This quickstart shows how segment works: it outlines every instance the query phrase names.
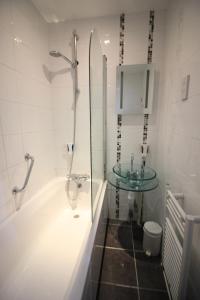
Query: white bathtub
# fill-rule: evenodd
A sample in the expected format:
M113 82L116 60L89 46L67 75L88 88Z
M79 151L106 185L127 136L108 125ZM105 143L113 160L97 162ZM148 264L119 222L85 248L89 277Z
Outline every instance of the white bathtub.
M90 182L84 184L79 195L78 207L76 211L72 211L68 204L65 191L65 180L62 178L57 178L51 182L46 186L17 212L0 226L0 300L59 300L63 299L68 300L79 300L81 297L91 253L96 230L106 187L106 182L100 185L98 195L99 199L94 222L91 222L90 195ZM79 215L79 218L74 218L75 213Z

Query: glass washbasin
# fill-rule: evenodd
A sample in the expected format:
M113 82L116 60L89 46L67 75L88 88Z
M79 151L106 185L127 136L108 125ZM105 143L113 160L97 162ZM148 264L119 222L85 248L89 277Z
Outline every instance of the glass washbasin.
M108 173L107 178L109 183L113 186L118 188L122 190L137 192L145 192L150 191L158 187L159 183L157 178L149 179L151 180L139 181L131 181L126 178L121 177L117 176L112 172L110 173Z
M109 173L107 178L110 184L120 189L129 191L142 192L149 191L154 189L157 188L158 184L158 180L156 177L156 170L155 172L152 168L146 167L142 168L141 164L137 164L131 163L133 164L125 163L117 163L113 168L113 172Z
M144 169L142 168L140 164L133 164L133 167L131 171L131 165L127 163L123 163L125 164L116 164L113 168L113 173L118 176L127 180L128 181L133 182L137 181L139 185L140 180L141 182L154 179L155 177L156 179L156 172L152 169L148 167L144 167Z

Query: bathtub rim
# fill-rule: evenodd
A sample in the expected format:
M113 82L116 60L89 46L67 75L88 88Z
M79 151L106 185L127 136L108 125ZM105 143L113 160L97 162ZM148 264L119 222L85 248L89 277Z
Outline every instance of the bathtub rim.
M25 212L23 211L27 209L27 206L29 206L33 205L33 202L38 207L46 202L48 197L46 197L42 198L41 196L46 192L53 186L58 182L61 182L63 179L63 177L56 177L51 180L46 184L42 187L21 206L19 210L14 209L12 214L10 215L4 220L0 224L0 231L9 223L15 220L12 219L14 219L20 214ZM34 201L39 197L41 197L39 202ZM14 199L13 197L13 201L14 203ZM56 192L56 189L55 190Z
M83 293L86 280L91 258L94 242L98 225L103 204L105 193L106 195L107 181L106 179L102 184L100 194L99 201L98 201L94 219L91 223L91 227L89 231L82 250L79 257L79 261L77 262L71 279L71 283L69 287L69 289L67 289L66 294L64 300L81 300L82 298Z
M102 207L107 185L107 181L105 181L99 185L99 189L97 195L99 195L99 199L97 199L97 206L94 220L92 223L91 212L91 206L90 209L90 213L88 230L85 235L84 243L82 243L79 255L78 260L75 264L70 281L67 285L65 295L63 299L69 300L76 299L81 299L86 279L92 253L93 246L97 228ZM14 211L12 215L8 217L5 221L0 224L0 233L10 223L15 223L16 219L21 214L27 214L27 209L29 210L33 207L36 211L48 201L50 196L54 197L58 190L60 190L60 184L58 183L62 183L65 181L65 177L57 177L54 178L44 186L23 205L19 211ZM73 298L73 293L78 294ZM90 197L90 193L88 193L88 197ZM40 201L37 201L39 196ZM78 285L76 288L76 284Z
M14 207L14 197L12 198L13 200L13 212L5 219L0 223L0 233L6 225L7 225L11 222L13 222L18 215L24 213L25 209L30 209L33 204L35 209L39 207L45 203L49 198L49 196L53 196L59 188L57 184L62 183L68 179L63 176L58 176L60 177L55 177L53 178L47 183L43 186L33 195L24 203L22 205L18 211ZM91 191L89 191L89 194L91 198ZM34 201L38 199L40 197L40 201ZM89 178L88 182L91 184L90 182L91 180ZM48 193L48 191L51 191L51 194ZM52 191L54 191L53 195L52 192ZM52 188L55 187L55 189Z

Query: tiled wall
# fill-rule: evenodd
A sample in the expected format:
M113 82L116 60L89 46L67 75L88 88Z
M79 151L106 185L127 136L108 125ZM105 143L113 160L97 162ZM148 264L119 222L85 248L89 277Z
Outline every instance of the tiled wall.
M52 116L52 106L50 94L50 85L46 71L48 64L48 29L47 25L31 3L30 1L22 0L0 0L0 36L1 40L0 53L0 222L9 215L14 212L14 199L11 191L14 186L22 186L25 176L27 170L27 166L24 159L24 155L27 151L35 157L35 163L28 188L18 201L24 202L34 194L37 190L54 176L54 138Z
M117 116L115 108L116 78L116 67L119 63L119 42L120 20L119 16L107 17L73 21L50 25L49 29L50 37L50 49L57 49L70 57L72 55L70 42L73 30L76 29L79 36L78 47L78 58L79 62L78 75L80 94L78 101L77 134L77 150L75 158L74 170L89 172L89 136L88 97L88 56L89 36L90 32L93 28L97 29L101 41L102 51L107 57L107 78L108 82L107 109L107 155L108 171L110 171L116 162L117 132ZM72 81L68 66L62 60L51 58L52 98L54 110L54 124L56 132L56 162L57 174L61 175L65 173L65 166L69 166L69 157L66 151L66 144L72 141ZM124 64L138 64L147 62L149 19L149 12L125 15L125 41ZM123 116L122 133L122 162L130 159L131 152L135 154L135 160L139 162L141 158L140 151L140 144L142 143L143 127L143 115L130 115L128 116ZM165 11L155 11L155 20L153 60L156 65L156 70L157 82L161 80L161 73L163 57L163 47L165 16ZM150 145L151 149L149 156L148 163L156 168L156 162L154 154L157 122L157 104L161 88L160 87L156 90L154 106L154 114L150 117L149 134L148 141ZM155 206L154 213L156 218L160 219L160 190L156 193L149 193L148 203L153 200L149 207ZM126 218L128 210L127 193L122 192L120 204L120 218ZM115 197L114 192L111 203L113 215L115 212ZM152 218L152 210L149 217Z
M199 16L200 8L200 2L197 0L185 1L176 0L178 1L172 1L167 14L167 28L165 66L164 93L159 105L159 109L160 123L158 135L158 151L157 156L161 182L164 190L164 183L169 183L173 191L183 193L185 197L184 204L184 208L188 213L200 215L200 191L199 187L200 179L200 136L199 125L200 103L200 87L199 83L200 73L200 34L199 36L200 20ZM200 291L199 287L200 261L200 226L196 226L195 231L193 244L191 282L197 295L190 294L189 299L198 299ZM181 101L181 89L183 77L188 74L190 75L189 99L185 101Z
M108 103L114 103L115 99L115 70L118 60L119 36L119 16L107 18L100 18L72 21L49 25L50 39L49 45L51 50L55 48L64 53L70 58L72 55L71 43L72 32L75 28L79 38L77 48L79 65L78 68L78 85L80 92L77 107L77 140L76 153L74 166L74 170L90 172L89 125L89 75L88 71L89 55L89 43L90 33L93 28L97 29L103 50L102 54L106 54L108 61ZM52 72L56 73L52 78L52 90L54 110L54 118L55 130L61 133L57 135L56 145L57 169L57 174L63 174L65 166L68 166L70 158L66 152L66 144L72 141L72 123L73 117L72 104L73 100L72 87L72 79L67 69L69 67L62 61L51 58L51 64ZM112 116L109 115L108 122L114 122L116 116L112 111ZM108 139L109 145L116 142L112 140ZM104 40L109 40L111 44L105 44ZM70 129L67 134L66 128ZM108 160L110 163L110 154ZM108 104L109 107L113 104ZM99 123L97 118L97 124Z
M116 67L119 63L119 16L72 21L58 24L47 25L30 1L22 0L0 0L0 35L1 39L0 54L0 222L14 211L14 200L11 191L13 186L22 184L26 173L27 167L24 161L24 153L29 152L35 156L35 164L28 189L22 196L22 202L29 198L44 184L56 175L64 175L70 159L66 150L66 144L72 141L72 122L73 118L72 103L72 79L69 66L61 59L49 58L48 53L49 49L61 50L66 56L72 56L70 40L72 32L75 28L79 36L78 47L79 68L78 73L80 94L78 101L77 124L77 148L74 171L90 173L89 134L88 70L88 47L90 30L94 28L98 30L103 52L108 58L108 82L107 115L108 126L107 151L108 172L116 162L117 131L117 116L115 111ZM172 2L167 14L167 38L165 42L165 12L155 10L155 23L153 49L153 61L156 65L156 83L154 105L154 110L149 122L149 136L150 152L147 163L158 171L161 187L156 191L148 193L145 209L146 219L150 218L162 220L161 208L163 204L165 184L169 183L174 191L185 193L185 208L188 213L200 214L199 191L200 174L199 169L200 162L199 105L200 42L199 33L200 21L199 17L200 5L199 0L177 0ZM124 64L133 64L146 63L147 59L149 12L125 15L125 41ZM130 154L134 153L136 161L140 161L139 147L142 142L143 116L123 116L122 125L122 162L130 159ZM193 254L194 267L192 273L192 280L196 289L199 261L200 230L196 227ZM187 73L191 76L188 100L183 102L180 95L182 79ZM120 192L120 219L127 219L127 192ZM111 193L111 213L115 211L115 193ZM165 72L163 72L163 62L165 62Z
M119 16L98 18L72 21L55 24L47 24L30 2L23 0L0 0L0 27L2 44L0 48L0 149L1 156L0 163L1 190L0 207L0 220L2 220L14 211L14 200L11 191L14 185L22 185L27 168L23 155L28 152L35 156L35 163L28 189L19 201L23 202L34 194L43 184L56 175L65 175L71 159L67 152L67 143L72 142L73 109L72 111L73 97L72 88L73 84L70 68L62 59L49 57L48 51L54 49L59 50L67 56L72 58L71 39L74 28L79 36L78 47L78 83L80 91L77 108L77 128L76 151L74 162L74 172L90 173L89 121L88 54L90 32L93 28L97 29L101 41L102 51L107 57L108 82L107 115L108 126L107 131L107 152L108 172L116 162L117 130L117 115L115 110L116 68L119 62ZM124 64L146 63L147 57L149 12L125 15L125 41ZM122 161L128 161L131 153L135 153L135 160L140 161L139 149L142 142L143 116L129 115L131 116L123 116L122 131ZM160 81L160 71L162 66L164 18L165 12L155 12L154 48L153 53L153 62L156 62L157 76ZM158 92L155 99L154 112L150 119L149 134L149 141L151 148L149 159L149 163L156 167L154 156L157 116L156 109L159 96ZM120 218L126 218L128 210L127 193L122 192L120 196ZM148 204L153 197L154 207L159 211L160 200L158 194L149 194ZM115 213L115 194L111 198L111 212Z
M108 130L107 153L108 171L110 171L116 162L117 128L116 130L117 118L115 107L116 73L116 67L119 63L119 52L114 51L119 45L119 17L117 17L113 23L115 31L110 27L108 30L111 43L107 45L102 43L103 50L108 57L108 101L107 106ZM130 14L125 14L125 33L124 56L124 64L140 64L148 62L147 61L149 22L149 12ZM122 118L121 135L122 133L121 143L122 147L121 152L121 162L126 162L130 161L131 153L134 153L135 161L141 162L140 144L142 144L144 115L123 115ZM155 11L155 23L153 49L153 62L156 68L156 84L158 88L158 83L161 79L163 55L163 48L165 17L165 11ZM147 164L152 166L157 170L157 165L155 153L156 142L155 142L158 122L157 107L157 103L159 100L162 87L160 85L155 94L153 112L150 117L148 135L148 142L150 145L150 152L147 160ZM146 196L147 201L145 207L148 206L145 210L146 219L155 219L159 221L161 218L160 209L162 205L162 200L160 197L160 189L155 192L149 192ZM120 190L120 200L119 219L127 219L128 215L128 207L127 192ZM110 195L110 217L115 218L115 191L111 188Z
M78 67L78 87L80 91L77 103L76 144L73 168L73 172L86 173L90 173L90 148L89 115L89 75L88 71L89 43L89 38L91 26L89 21L66 22L49 25L49 48L58 50L71 59L72 57L72 33L75 28L79 37L77 45L77 52L79 64ZM56 169L57 175L65 175L68 168L71 158L67 151L67 143L72 143L73 125L73 84L72 75L70 71L70 65L61 59L57 58L50 58L51 71L52 97L55 134L56 138L55 142L56 148Z

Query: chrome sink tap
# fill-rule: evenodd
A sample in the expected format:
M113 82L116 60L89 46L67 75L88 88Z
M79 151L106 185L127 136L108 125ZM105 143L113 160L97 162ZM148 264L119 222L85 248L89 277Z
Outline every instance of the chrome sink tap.
M131 157L131 174L133 174L133 166L134 158L134 154L132 152Z

